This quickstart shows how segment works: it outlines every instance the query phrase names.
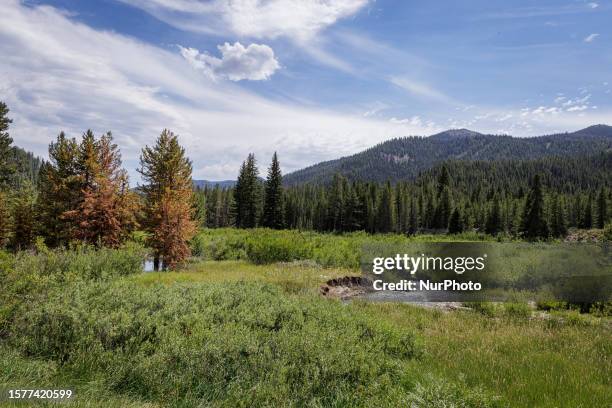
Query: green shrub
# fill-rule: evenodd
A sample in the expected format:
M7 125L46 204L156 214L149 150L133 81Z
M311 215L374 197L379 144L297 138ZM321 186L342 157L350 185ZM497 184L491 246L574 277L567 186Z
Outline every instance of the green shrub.
M13 331L12 323L16 315L24 313L26 309L55 288L61 288L79 281L100 280L108 280L114 277L128 275L142 272L143 262L146 256L146 252L143 247L136 244L131 243L119 249L95 249L91 247L82 247L72 250L50 250L43 248L40 253L26 252L19 252L14 257L4 254L0 254L0 265L2 269L0 285L0 337L7 336L9 332Z
M113 283L101 282L80 283L56 291L16 319L10 342L28 355L50 359L78 372L98 373L109 387L117 392L168 403L183 400L186 405L245 406L348 406L399 405L407 398L401 382L408 361L420 353L412 331L401 329L338 303L315 298L289 297L274 285L238 283L161 286L146 288L122 281Z
M255 264L266 264L278 262L287 262L308 259L312 259L312 249L309 242L302 236L297 233L287 231L283 233L265 233L265 231L261 231L247 239L246 246L246 251L248 259Z
M486 316L491 317L496 317L502 315L504 311L504 309L502 305L498 303L493 302L479 301L474 302L464 302L464 305L471 308L476 311Z
M120 249L112 249L106 248L96 249L92 247L83 246L70 250L58 250L41 252L36 254L28 252L21 252L16 255L14 269L18 272L33 273L42 276L67 276L71 278L90 279L107 279L111 277L142 272L142 265L147 253L142 246L130 242Z
M508 303L503 303L504 309L504 315L509 317L518 318L529 318L531 315L531 309L527 303L519 302L512 302Z

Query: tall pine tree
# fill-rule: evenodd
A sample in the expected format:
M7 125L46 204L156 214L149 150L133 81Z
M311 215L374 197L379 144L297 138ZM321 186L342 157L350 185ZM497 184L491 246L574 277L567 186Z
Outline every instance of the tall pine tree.
M283 195L282 176L276 151L274 152L271 165L269 169L265 183L264 194L264 203L262 221L262 226L275 229L282 229L284 226L283 203Z
M261 193L261 189L258 175L258 171L254 154L249 154L246 161L242 163L234 192L234 201L233 210L235 225L239 228L253 228L257 226L260 205Z
M113 143L110 131L97 140L91 131L86 131L79 146L79 156L77 162L78 173L80 181L81 194L75 208L64 212L63 217L74 222L78 226L73 231L72 238L92 244L113 247L118 247L137 226L136 215L138 208L138 198L129 188L127 172L121 168L121 156L117 145Z
M55 141L49 145L49 162L43 164L40 169L38 186L40 199L39 198L37 212L39 219L39 234L45 237L46 243L51 246L65 245L72 238L77 227L73 219L65 216L68 211L76 209L81 198L82 186L78 162L79 155L79 146L74 138L69 139L62 131Z
M497 195L495 195L490 210L488 214L486 223L485 228L485 232L492 235L497 235L502 229L502 222L500 208L500 204Z
M567 229L563 207L560 202L558 194L554 194L551 200L550 217L550 232L553 237L564 237L567 233Z
M145 227L150 234L150 244L154 251L154 268L159 270L160 262L162 269L173 268L184 261L190 254L190 248L188 242L194 235L196 231L196 225L192 218L192 165L178 141L178 137L166 128L158 138L154 147L146 146L142 151L139 171L146 184L142 188L147 205Z
M537 173L533 178L530 190L527 196L522 218L520 233L527 239L532 239L547 238L549 234L549 231L544 212L544 201L542 188L540 180L540 176Z

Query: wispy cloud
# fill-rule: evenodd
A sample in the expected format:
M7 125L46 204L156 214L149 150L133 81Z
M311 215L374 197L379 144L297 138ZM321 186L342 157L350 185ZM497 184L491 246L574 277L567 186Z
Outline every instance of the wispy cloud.
M339 20L355 14L367 4L369 0L215 0L204 2L197 0L120 0L120 1L145 10L157 18L183 30L225 35L230 34L241 37L268 38L287 37L300 41L308 40L327 27L334 24Z
M449 104L459 104L456 100L448 95L426 83L417 81L406 77L390 77L390 82L406 91L416 97L428 99Z
M587 5L589 8L594 9L599 7L599 4L595 2L589 2Z
M589 43L594 41L599 35L598 33L593 33L584 38L584 42L585 42Z

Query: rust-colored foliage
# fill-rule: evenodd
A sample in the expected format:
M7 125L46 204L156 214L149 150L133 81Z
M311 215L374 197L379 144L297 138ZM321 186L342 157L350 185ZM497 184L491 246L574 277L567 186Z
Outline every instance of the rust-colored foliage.
M76 224L76 228L72 230L72 238L95 244L113 247L119 246L129 232L137 226L135 216L138 209L138 197L129 189L127 172L121 168L121 158L117 146L112 143L112 137L110 133L106 134L96 141L92 134L86 133L80 146L79 168L79 179L81 186L81 196L77 207L64 212L62 217L72 221Z
M196 224L193 219L192 197L193 193L191 174L192 170L191 163L185 156L185 150L179 145L177 136L168 130L164 130L153 147L145 147L142 151L140 172L147 184L142 187L147 205L145 226L150 235L150 244L154 251L154 256L157 261L162 260L162 268L174 268L186 259L191 254L188 242L194 235L196 231Z

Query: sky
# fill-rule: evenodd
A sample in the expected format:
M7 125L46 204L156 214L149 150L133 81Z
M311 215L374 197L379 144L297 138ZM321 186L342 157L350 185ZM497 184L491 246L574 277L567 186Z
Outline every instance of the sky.
M391 138L414 135L426 136L451 128L467 128L484 133L530 136L577 130L595 124L612 124L612 0L521 1L317 0L0 0L0 99L8 104L13 122L10 132L15 144L46 158L47 148L61 130L77 138L88 128L99 134L111 130L133 180L138 181L137 169L141 147L151 145L164 127L176 133L193 163L193 178L214 180L233 179L247 154L254 151L263 174L275 150L285 173L323 161L351 154Z

